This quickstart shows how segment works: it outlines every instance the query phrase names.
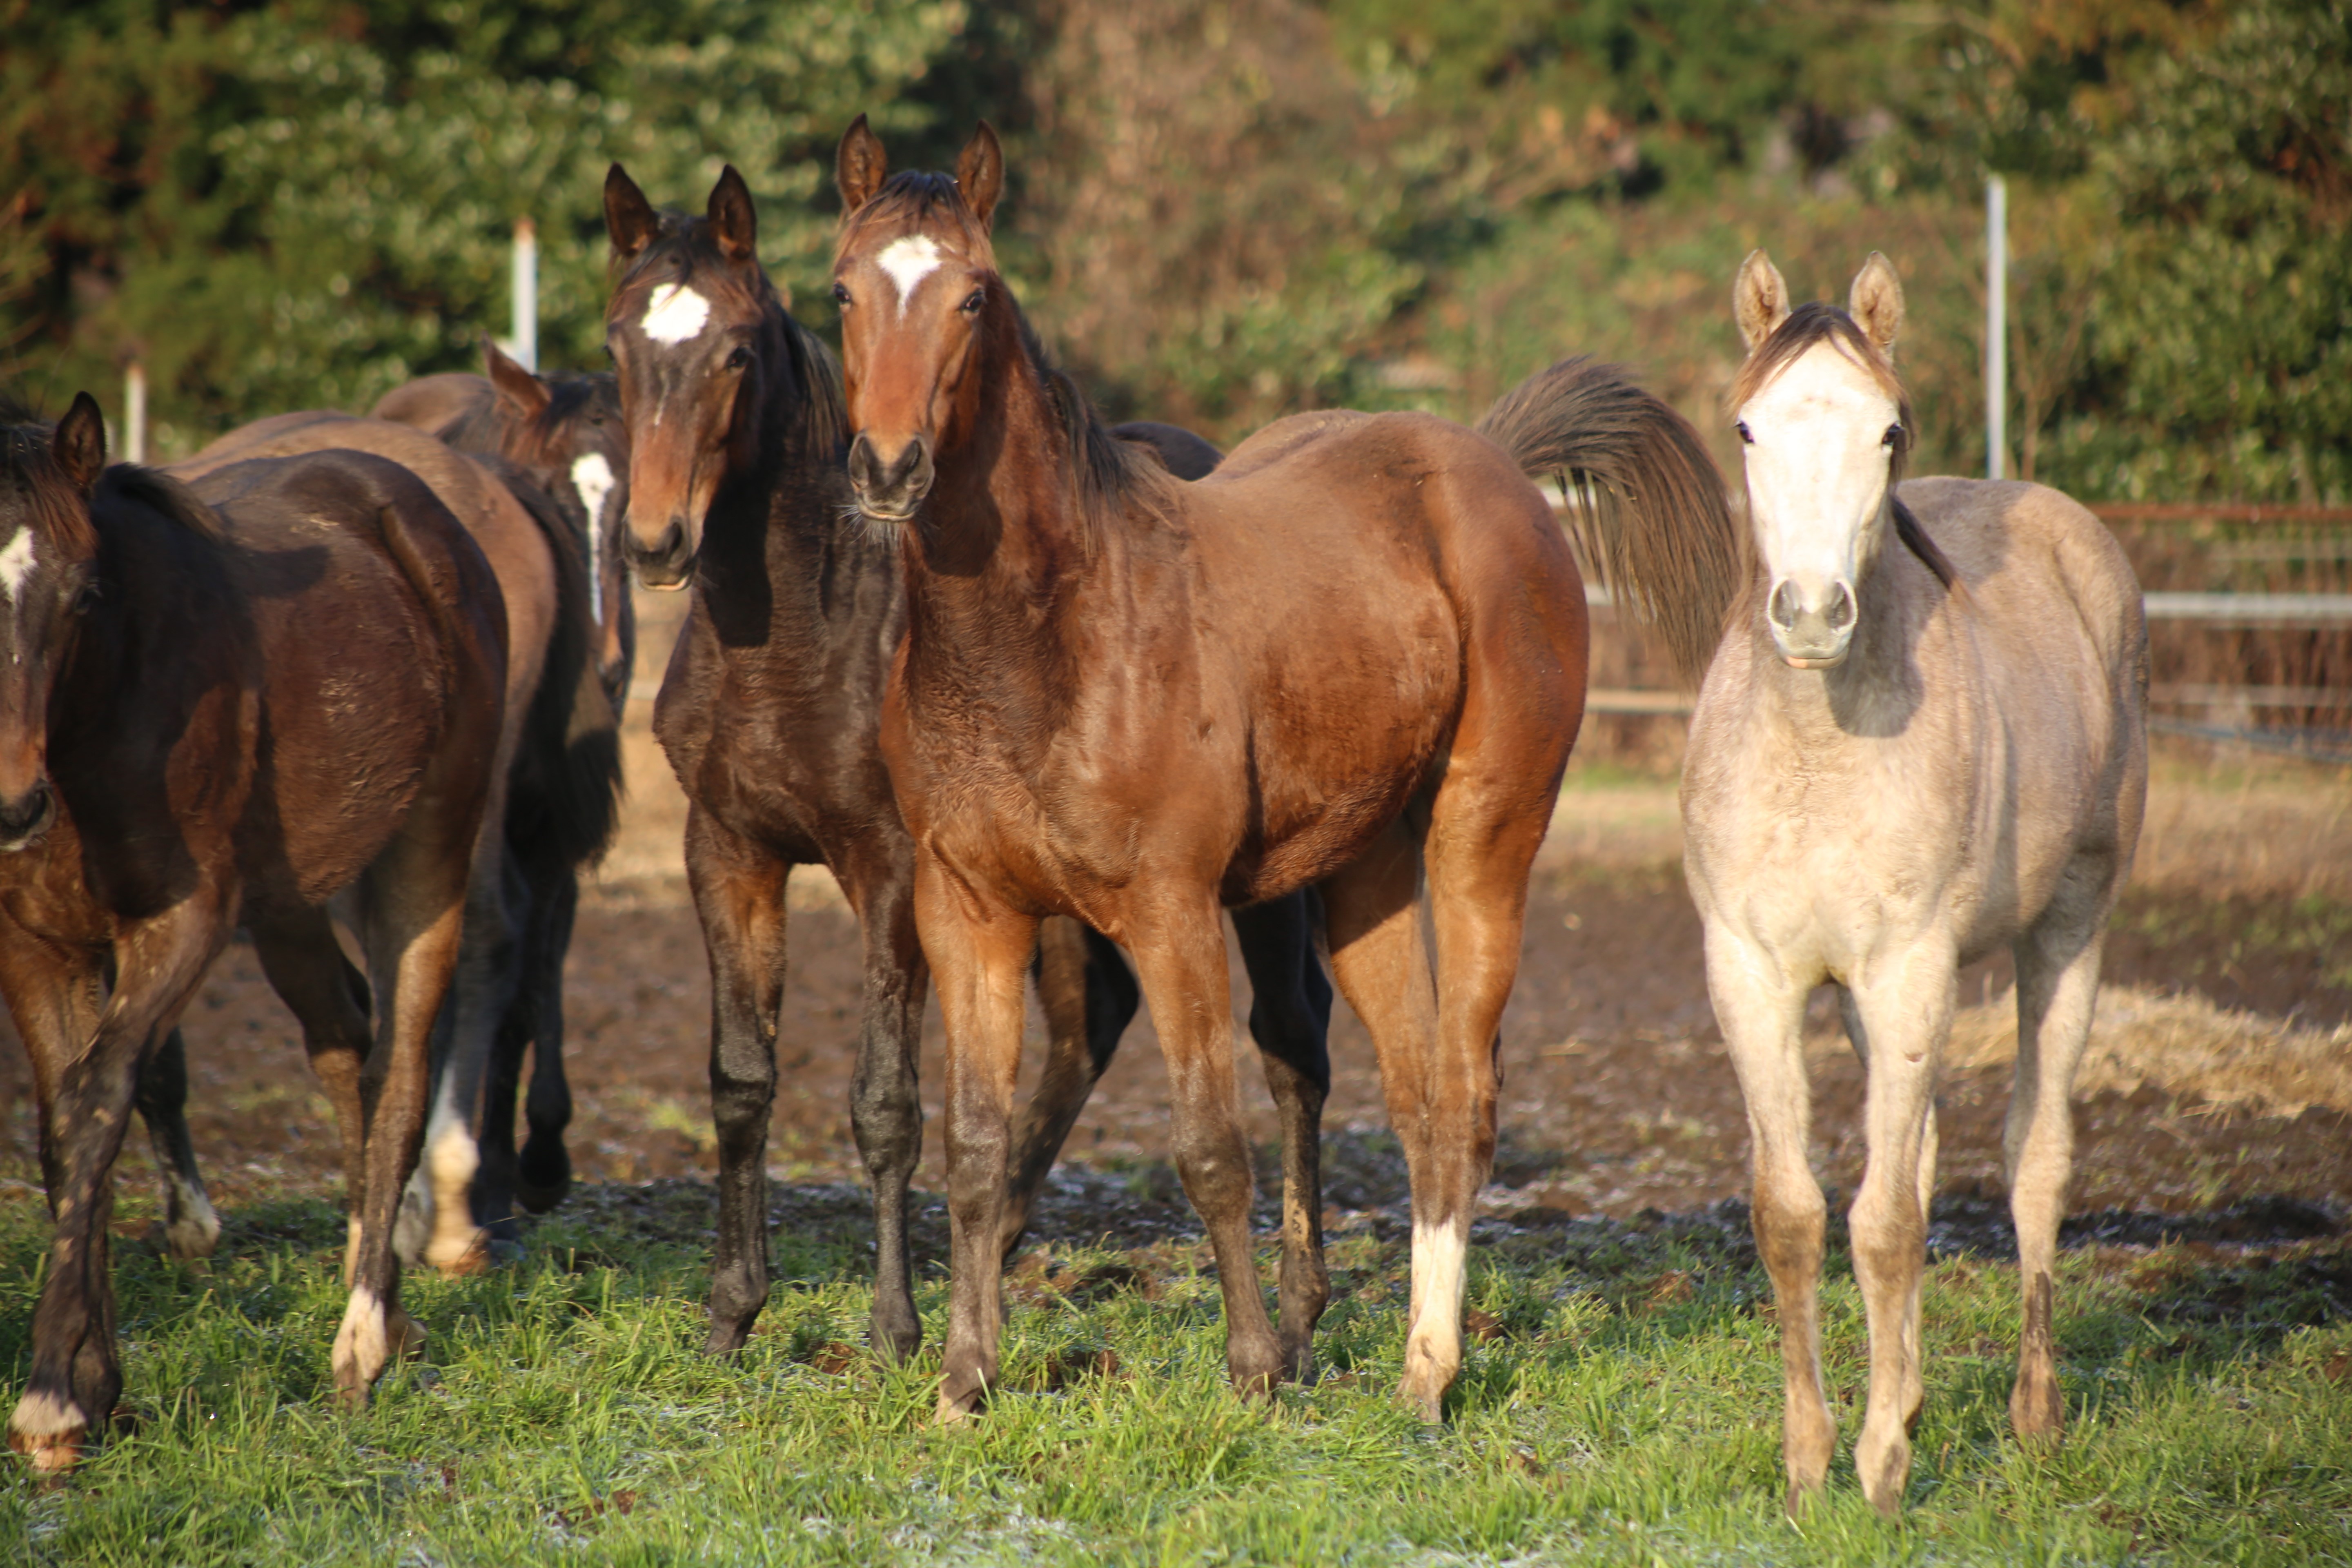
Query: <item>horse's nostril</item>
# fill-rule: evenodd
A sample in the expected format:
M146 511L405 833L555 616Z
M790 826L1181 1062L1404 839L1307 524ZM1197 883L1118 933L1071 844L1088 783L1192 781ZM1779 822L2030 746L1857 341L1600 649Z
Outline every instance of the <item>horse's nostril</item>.
M44 825L53 805L53 797L48 783L42 781L14 801L0 803L0 832L12 838L22 837Z
M1829 603L1824 612L1824 618L1832 631L1843 631L1853 622L1856 613L1853 593L1843 582L1833 584Z
M1768 616L1773 624L1783 628L1792 627L1801 609L1800 599L1791 582L1785 580L1776 586L1768 605Z

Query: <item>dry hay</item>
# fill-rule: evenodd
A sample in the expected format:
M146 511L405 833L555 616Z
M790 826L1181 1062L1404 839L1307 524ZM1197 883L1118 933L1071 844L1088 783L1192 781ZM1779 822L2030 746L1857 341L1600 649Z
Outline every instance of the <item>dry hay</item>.
M2077 1098L2110 1090L2126 1096L2149 1087L2176 1099L2289 1118L2314 1108L2352 1114L2352 1024L2320 1029L2255 1014L2223 1010L2195 995L2167 994L2131 987L2102 987L2091 1037L2076 1082ZM2017 1052L2014 993L1989 1005L1963 1009L1957 1016L1944 1061L1952 1071L2008 1066Z

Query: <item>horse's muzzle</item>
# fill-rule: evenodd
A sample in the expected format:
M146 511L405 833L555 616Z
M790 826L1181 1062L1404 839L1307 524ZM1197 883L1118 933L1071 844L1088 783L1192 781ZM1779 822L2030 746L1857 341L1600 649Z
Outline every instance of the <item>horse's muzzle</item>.
M16 800L0 802L0 853L19 851L32 847L44 837L57 818L57 805L54 792L47 780L40 780Z
M652 546L643 545L634 529L624 533L622 553L642 585L656 591L676 591L684 587L689 579L695 552L682 519L673 518Z
M1817 600L1792 578L1783 578L1775 585L1766 606L1766 616L1778 652L1791 668L1814 669L1833 668L1845 658L1859 617L1853 587L1843 580L1833 581Z
M895 458L885 461L870 437L862 431L852 445L847 462L848 478L859 510L868 518L887 521L904 521L910 519L933 485L935 472L930 442L920 435L910 439Z

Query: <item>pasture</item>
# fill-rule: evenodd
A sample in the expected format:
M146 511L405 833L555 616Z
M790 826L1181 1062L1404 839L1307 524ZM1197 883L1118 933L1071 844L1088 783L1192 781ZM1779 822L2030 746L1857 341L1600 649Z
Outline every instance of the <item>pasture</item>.
M677 862L681 806L649 741L643 700L631 703L625 835L586 899L569 966L581 1193L528 1232L522 1261L469 1279L414 1279L407 1300L433 1336L424 1363L394 1371L364 1414L334 1408L326 1352L341 1304L335 1146L295 1031L244 947L231 949L190 1015L191 1121L228 1227L209 1266L173 1264L136 1240L156 1211L144 1150L125 1158L116 1224L128 1375L123 1435L54 1490L15 1470L0 1490L0 1555L36 1563L221 1562L2305 1562L2352 1556L2352 1257L2338 1229L2352 1187L2352 788L2340 773L2160 747L2139 871L2116 919L2098 1026L2076 1100L2082 1132L2056 1316L2070 1432L2054 1454L2021 1451L2005 1429L2016 1299L1998 1158L2008 1050L2000 967L1970 973L1941 1100L1945 1140L1927 1290L1927 1399L1902 1523L1872 1515L1844 1458L1801 1525L1781 1518L1770 1289L1748 1236L1746 1121L1706 1003L1668 769L1592 757L1573 769L1533 888L1522 979L1504 1026L1503 1146L1474 1239L1469 1356L1444 1428L1425 1431L1391 1397L1403 1351L1408 1209L1367 1040L1344 1007L1335 1021L1327 1183L1335 1299L1319 1337L1324 1379L1254 1413L1226 1390L1214 1268L1168 1161L1165 1077L1143 1019L1096 1093L1008 1288L1007 1387L967 1430L929 1424L946 1301L938 1010L929 1019L915 1251L926 1354L894 1371L864 1350L872 1232L844 1110L859 979L856 923L821 876L796 879L772 1171L776 1289L749 1349L725 1363L700 1355L712 1200L704 959ZM1811 1018L1816 1168L1837 1195L1824 1293L1829 1391L1850 1447L1867 1363L1840 1217L1860 1168L1859 1076L1823 998ZM19 1050L0 1057L0 1363L20 1381L45 1234ZM1261 1265L1278 1203L1275 1108L1248 1067L1244 1100L1259 1153ZM644 600L650 668L659 668L672 598Z

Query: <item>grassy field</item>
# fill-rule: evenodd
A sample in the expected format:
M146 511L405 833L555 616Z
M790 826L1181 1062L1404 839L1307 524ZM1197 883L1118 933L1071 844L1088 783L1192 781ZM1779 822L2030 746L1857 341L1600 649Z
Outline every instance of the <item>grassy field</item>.
M0 1561L15 1563L1496 1563L2278 1562L2352 1560L2352 1249L2336 1240L2245 1249L2090 1247L2068 1253L2059 1318L2071 1435L2054 1455L2022 1453L2005 1435L2014 1271L1981 1255L1938 1262L1927 1283L1928 1395L1905 1520L1879 1522L1843 1468L1801 1525L1780 1513L1777 1369L1769 1294L1736 1205L1678 1219L1483 1222L1471 1288L1475 1340L1444 1428L1424 1431L1389 1398L1402 1353L1406 1248L1394 1214L1356 1216L1334 1237L1335 1300L1321 1332L1324 1380L1253 1410L1224 1390L1215 1282L1197 1245L1178 1235L1136 1245L1051 1243L1021 1259L1008 1288L1007 1385L969 1428L929 1426L936 1356L889 1370L862 1351L866 1254L853 1188L782 1194L778 1287L751 1349L730 1362L699 1355L708 1190L681 1183L591 1190L535 1232L527 1265L463 1281L418 1280L408 1300L434 1335L427 1363L394 1371L364 1414L332 1406L326 1351L341 1310L339 1217L323 1201L291 1198L232 1213L219 1259L193 1268L126 1245L119 1266L129 1373L122 1436L59 1489L42 1490L19 1469L0 1479ZM20 1381L44 1231L36 1202L0 1205L0 1378ZM1849 1441L1858 1422L1864 1341L1849 1268L1833 1249L1827 1296L1828 1375ZM935 1343L945 1294L934 1267L920 1297Z

